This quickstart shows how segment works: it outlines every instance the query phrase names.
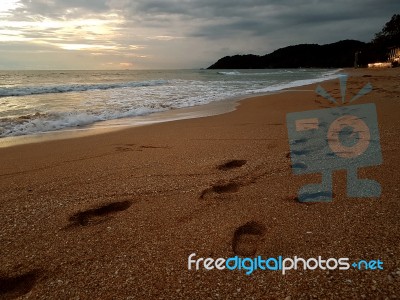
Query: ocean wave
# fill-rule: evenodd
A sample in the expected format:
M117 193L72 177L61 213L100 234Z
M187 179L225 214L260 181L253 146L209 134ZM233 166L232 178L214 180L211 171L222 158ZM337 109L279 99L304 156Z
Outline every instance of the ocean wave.
M306 79L291 81L283 83L272 85L265 88L254 90L252 90L246 91L251 94L257 93L261 93L274 92L283 90L295 87L298 87L308 85L338 78L341 74L337 73L341 70L334 70L324 74L320 77L312 79Z
M217 74L224 75L242 75L243 73L236 71L220 71L218 72L217 73Z
M217 74L229 76L260 76L275 75L279 75L292 74L298 72L306 72L309 70L305 69L299 69L295 71L294 70L282 69L273 69L275 70L271 70L264 72L255 72L251 70L250 70L246 72L234 71L218 71Z
M130 88L139 87L154 86L163 85L168 82L164 80L151 80L149 81L134 82L112 83L86 84L78 84L56 85L33 86L29 86L0 88L0 97L4 97L23 96L56 93L81 92L92 90L103 90L123 88Z
M0 105L6 108L0 115L0 137L28 135L58 130L73 129L79 128L103 121L147 115L157 112L179 108L203 105L211 102L279 91L290 88L302 86L336 78L340 76L339 70L322 70L310 74L307 79L301 79L305 76L294 77L290 75L282 78L274 79L251 77L251 73L242 72L245 76L250 74L249 78L232 78L228 80L213 80L209 81L178 79L128 82L113 84L101 84L79 85L75 84L63 85L58 85L57 88L66 87L57 92L100 90L108 90L91 93L84 93L77 103L73 97L70 103L65 95L53 96L49 99L38 99L46 97L27 98L4 98L0 101ZM38 94L44 92L51 93L56 86L37 87L19 91L24 95ZM140 89L135 87L145 87Z
M122 118L146 115L159 111L166 110L162 108L148 108L142 107L123 112L115 111L91 112L90 111L84 112L48 113L49 114L37 114L33 115L28 118L0 119L0 137L4 137L26 135L54 131L69 128L75 128L90 125L97 122Z

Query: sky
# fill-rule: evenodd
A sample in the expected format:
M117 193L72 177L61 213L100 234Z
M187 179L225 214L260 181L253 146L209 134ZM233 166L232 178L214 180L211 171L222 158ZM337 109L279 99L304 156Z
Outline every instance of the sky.
M175 69L206 68L223 56L249 53L263 55L282 47L303 43L330 43L345 39L355 39L367 42L388 22L393 14L400 13L400 0L201 0L0 0L0 69L41 69Z

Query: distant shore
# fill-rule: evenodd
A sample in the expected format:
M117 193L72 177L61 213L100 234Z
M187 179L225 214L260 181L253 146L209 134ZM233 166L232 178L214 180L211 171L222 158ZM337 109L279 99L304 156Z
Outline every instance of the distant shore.
M350 69L347 94L354 95L369 81L374 90L358 100L358 104L375 103L377 108L383 164L379 166L360 168L359 177L375 179L382 184L383 193L379 199L351 199L346 196L346 172L340 171L334 173L334 200L328 203L302 204L295 199L301 185L320 181L320 174L292 175L286 124L286 113L327 108L334 106L314 92L316 85L297 87L283 93L254 97L239 102L236 109L223 114L136 127L95 135L0 148L1 170L0 232L1 244L0 267L0 297L10 298L23 295L29 299L94 298L174 298L185 299L228 298L307 299L311 296L321 299L389 298L397 295L400 276L400 205L399 150L400 69L373 70L365 69ZM225 258L237 255L272 257L347 257L353 260L378 258L384 262L384 271L292 270L286 275L271 271L255 271L250 277L241 271L187 270L187 259L192 252L199 257ZM335 98L341 97L338 80L319 83ZM255 234L241 235L242 226L253 227Z

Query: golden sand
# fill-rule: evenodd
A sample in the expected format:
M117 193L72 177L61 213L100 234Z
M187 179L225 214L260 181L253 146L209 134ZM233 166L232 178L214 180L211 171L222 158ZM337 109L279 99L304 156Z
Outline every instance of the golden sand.
M311 204L299 203L296 199L298 189L304 184L320 181L321 175L292 175L286 121L286 113L333 107L314 92L315 85L268 96L257 97L241 101L237 110L222 115L157 124L93 136L23 145L0 149L0 299L21 296L25 299L298 299L380 299L400 297L400 161L398 152L400 145L400 69L380 70L351 70L347 93L353 95L369 81L375 89L359 100L357 104L376 103L383 159L383 165L362 168L358 175L380 181L383 190L381 198L347 198L346 193L346 171L334 172L334 198L332 202ZM213 270L188 271L187 262L190 253L196 253L197 257L227 258L235 255L273 257L347 257L351 260L366 259L381 259L384 263L384 270L366 271L291 270L285 275L272 271L256 271L248 277L243 271ZM338 80L321 84L333 97L340 98Z

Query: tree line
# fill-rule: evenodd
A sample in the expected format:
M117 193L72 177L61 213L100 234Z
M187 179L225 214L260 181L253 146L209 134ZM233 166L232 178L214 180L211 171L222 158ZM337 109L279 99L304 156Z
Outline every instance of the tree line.
M334 43L322 45L314 44L302 44L281 48L269 54L262 56L252 54L228 56L222 58L207 69L252 69L275 68L338 68L358 66L366 66L369 62L386 61L388 58L388 52L393 47L400 47L400 14L394 14L388 23L386 23L380 32L376 33L374 39L369 43L353 40L344 40Z

